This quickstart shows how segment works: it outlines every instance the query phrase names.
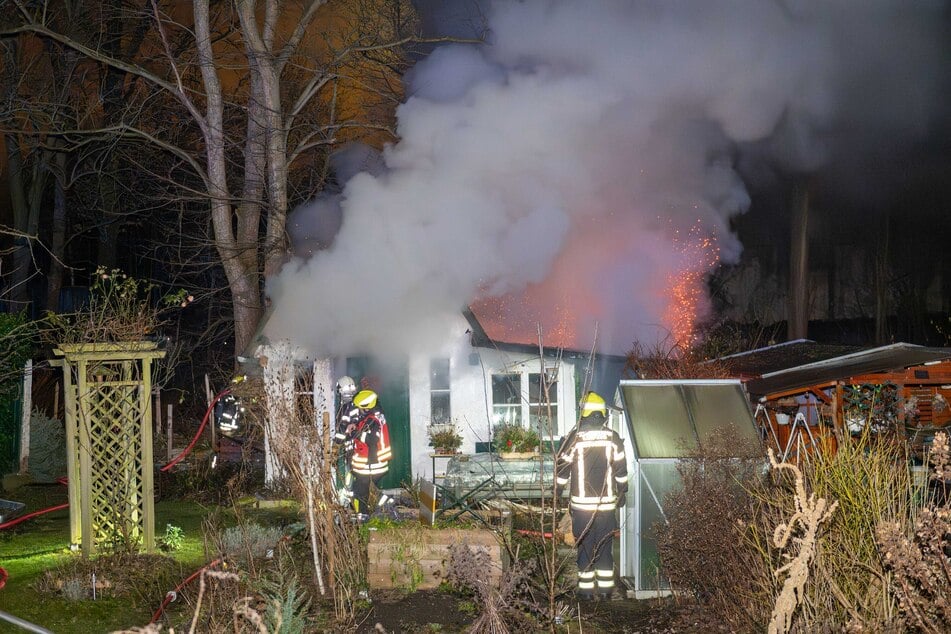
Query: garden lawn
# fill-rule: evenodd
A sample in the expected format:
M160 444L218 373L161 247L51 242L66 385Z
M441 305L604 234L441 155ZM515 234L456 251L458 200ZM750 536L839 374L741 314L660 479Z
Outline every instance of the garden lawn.
M69 510L58 511L34 518L12 528L0 532L0 565L10 574L6 587L0 590L0 610L42 626L58 634L108 632L147 624L168 590L207 562L202 531L202 521L216 510L220 510L224 524L234 523L234 513L229 509L205 506L189 501L174 500L156 503L156 539L165 535L167 523L181 528L183 540L179 549L170 554L178 564L180 574L168 581L166 589L160 581L136 592L135 597L72 601L38 592L35 586L46 571L67 563L79 555L69 552ZM32 485L3 495L4 499L27 502L27 513L66 502L65 487ZM266 516L277 513L249 510L244 515L263 523L270 519ZM0 620L0 633L24 631ZM141 579L144 571L136 571Z

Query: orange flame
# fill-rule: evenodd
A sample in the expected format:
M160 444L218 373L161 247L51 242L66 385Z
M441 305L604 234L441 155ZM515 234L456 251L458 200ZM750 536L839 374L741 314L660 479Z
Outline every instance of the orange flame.
M707 275L718 264L720 257L720 249L715 235L704 235L702 223L699 219L687 232L687 236L682 238L679 230L674 231L674 243L682 257L682 266L678 272L668 274L668 304L665 313L665 321L676 344L686 349L695 344L697 340L696 328L706 294L705 284Z

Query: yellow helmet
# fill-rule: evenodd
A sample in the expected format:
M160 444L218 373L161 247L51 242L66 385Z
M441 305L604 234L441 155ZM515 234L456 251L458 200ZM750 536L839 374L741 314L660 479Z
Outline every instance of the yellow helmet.
M584 417L596 412L606 416L606 409L605 400L601 396L594 392L588 392L582 401L582 411L581 416Z
M371 409L375 407L377 402L378 396L373 390L362 390L355 395L352 403L361 409Z

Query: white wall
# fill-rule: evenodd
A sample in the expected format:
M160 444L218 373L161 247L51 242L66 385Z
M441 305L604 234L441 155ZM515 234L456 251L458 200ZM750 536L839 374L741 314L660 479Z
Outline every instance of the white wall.
M469 343L469 335L465 333L468 323L460 317L454 344L446 348L441 357L450 359L450 376L451 414L463 436L462 453L474 453L476 442L488 442L491 437L491 374L502 372L522 372L523 402L527 402L527 374L540 372L538 355L502 352L494 349L483 348L473 349ZM430 419L429 355L410 358L409 365L410 414L413 475L428 479L432 477L433 467L427 431ZM574 424L576 416L574 365L562 361L559 368L558 387L558 435L564 435ZM441 473L445 468L445 459L436 464L436 471ZM528 424L527 405L522 418Z

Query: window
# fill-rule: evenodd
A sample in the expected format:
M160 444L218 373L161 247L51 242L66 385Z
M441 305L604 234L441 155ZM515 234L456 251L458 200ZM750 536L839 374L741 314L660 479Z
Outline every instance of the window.
M429 423L433 425L451 423L450 376L450 360L446 359L431 359L430 364L431 419Z
M493 425L505 424L521 424L522 419L521 406L520 374L514 373L506 373L504 374L493 374L491 378L492 384Z
M558 418L558 386L557 379L547 372L547 381L542 380L544 375L538 373L528 373L529 389L529 410L530 424L542 438L548 438L559 435ZM547 382L547 399L546 396L546 383Z

